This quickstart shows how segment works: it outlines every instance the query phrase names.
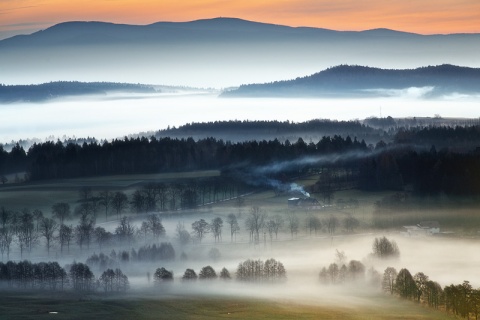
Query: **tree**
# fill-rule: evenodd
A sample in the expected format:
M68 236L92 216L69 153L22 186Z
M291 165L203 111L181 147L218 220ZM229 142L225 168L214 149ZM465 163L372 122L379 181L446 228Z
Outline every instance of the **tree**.
M89 201L92 197L92 188L88 186L84 186L79 189L79 195L80 201L84 201L82 202Z
M68 226L63 224L61 224L59 230L59 235L58 235L60 246L61 252L63 252L63 248L66 244L69 252L70 241L71 242L74 236L74 230L72 226Z
M355 260L351 260L348 265L348 274L352 281L353 280L360 280L364 279L365 275L365 266L359 261Z
M94 276L90 269L86 264L74 262L70 268L69 274L72 284L73 289L77 291L91 291L94 286Z
M70 205L67 203L61 202L59 203L55 203L52 207L52 215L59 220L61 225L63 225L65 220L70 218Z
M387 267L384 272L382 280L382 288L385 292L389 292L392 296L395 290L395 283L397 275L397 272L395 268L391 267Z
M260 207L254 206L250 209L250 210L249 214L245 222L247 230L251 231L250 232L250 240L253 240L254 243L259 243L260 239L260 231L265 225L266 216L265 212L262 211Z
M104 229L106 228L100 227L96 227L93 232L94 234L95 240L99 246L99 248L100 248L109 242L112 236L113 235L109 232Z
M128 208L128 198L126 194L122 192L116 192L113 197L112 200L111 205L114 210L115 210L117 217L118 218L121 213L127 208Z
M201 242L207 232L208 233L210 230L210 226L203 218L192 223L192 227L195 238L198 239L199 242Z
M197 280L198 276L197 275L193 269L186 269L186 270L183 276L182 277L183 280Z
M236 215L232 213L233 214L229 214L227 218L227 222L230 226L231 238L232 243L234 235L236 235L240 229L237 219Z
M395 283L395 290L399 295L401 297L407 299L413 299L418 289L412 276L408 270L404 268L399 271L399 272L396 278Z
M317 231L320 230L322 225L320 220L318 217L311 215L309 215L306 219L306 226L309 230L310 234L311 234L313 230L317 235Z
M287 224L291 234L292 239L298 232L299 224L299 220L297 216L292 212L289 212L287 216Z
M10 250L13 239L14 234L12 229L7 227L4 227L0 229L0 251L2 255L2 261L3 259L5 251L7 254L7 259L9 259Z
M427 283L429 280L428 276L421 272L417 272L413 277L414 280L417 288L417 291L415 295L416 300L419 302L423 295L424 300L427 294Z
M46 246L48 254L50 250L52 241L54 238L54 234L55 232L58 228L58 224L53 219L49 218L44 218L41 220L40 227L40 234L45 238L46 242Z
M95 222L94 224L94 220L86 216L81 216L79 226L78 224L75 228L75 234L77 242L81 249L82 249L84 245L88 245L87 246L88 249L91 242Z
M33 221L33 215L26 209L24 209L19 219L19 222L16 234L17 236L17 241L19 245L22 257L24 250L28 250L30 252L36 242L38 238L38 234L36 233Z
M37 209L36 208L33 212L33 217L36 222L36 230L38 233L39 229L39 223L43 218L43 212L41 210Z
M165 229L162 223L160 216L157 214L149 214L147 217L147 222L148 226L154 237L158 242L159 238L165 236Z
M330 216L327 220L326 223L328 233L332 235L334 234L336 229L338 225L338 220L335 216L331 215Z
M128 217L124 216L123 216L115 230L115 234L118 236L119 240L125 243L131 244L133 240L135 233L135 227L129 223L131 222L130 221Z
M111 191L107 190L106 190L99 192L98 198L100 199L99 204L104 207L105 211L105 221L107 221L108 217L109 207L110 209L111 205L114 195Z
M115 274L114 270L110 269L108 269L104 271L100 277L99 280L104 289L105 293L112 292L113 292L113 286L115 275Z
M7 224L10 223L12 217L12 213L4 207L2 207L4 206L0 207L0 221L2 228L2 229L6 228Z
M133 193L132 198L132 199L130 203L131 207L132 210L138 213L145 212L146 210L146 199L144 194L141 190L137 190Z
M219 217L217 217L213 219L210 225L210 231L211 229L213 236L214 234L215 242L222 240L221 239L221 235L223 224L223 220Z
M217 277L217 275L214 269L210 266L206 266L202 268L199 274L199 279L206 280L204 279L209 279L209 280L218 278Z
M173 272L171 271L166 270L163 266L162 268L157 268L154 274L154 280L157 284L161 282L168 281L173 281Z
M191 238L190 234L185 228L183 223L182 222L178 222L176 228L176 238L180 244L181 245L183 246L189 243Z
M75 215L80 217L87 218L90 216L91 217L93 221L95 221L95 217L93 207L91 203L89 202L83 202L81 203L75 207Z
M150 232L150 228L148 222L144 221L143 221L140 228L138 232L139 232L140 235L143 235L145 242L147 242L147 236Z
M228 280L232 278L231 277L229 272L225 267L223 268L222 269L220 273L220 278L224 280Z
M355 231L353 230L358 227L360 223L359 222L356 218L350 215L344 219L344 226L347 231L351 232Z
M8 179L5 175L1 175L0 178L0 180L3 185L7 183L8 181Z
M385 237L379 238L375 238L373 245L373 255L377 257L382 259L391 258L398 258L400 254L399 248L398 247L395 241L391 241L384 236Z

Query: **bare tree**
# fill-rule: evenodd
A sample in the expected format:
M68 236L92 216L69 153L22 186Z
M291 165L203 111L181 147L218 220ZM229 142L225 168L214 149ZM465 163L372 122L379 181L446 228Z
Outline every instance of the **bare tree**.
M266 221L265 223L266 217L266 213L262 211L260 207L254 206L253 206L250 211L249 215L246 220L246 226L248 231L249 229L250 233L250 237L255 243L259 243L260 239L260 230L264 228Z
M217 217L213 219L210 225L210 229L211 229L213 236L214 234L215 242L222 240L221 239L221 235L223 224L223 220L219 217Z
M237 218L234 213L230 214L229 214L227 218L227 222L230 226L231 236L231 240L233 243L233 238L235 234L236 237L236 234L240 229L237 219Z
M92 196L92 188L88 186L83 186L85 187L81 187L79 191L79 196L81 201L88 201Z
M7 259L9 259L10 250L14 235L13 230L7 227L4 227L0 229L0 251L2 255L2 261L3 259L5 251L7 254Z
M128 208L128 198L126 194L122 192L116 192L113 197L112 200L111 205L114 210L115 210L117 217L118 218L121 213L127 208Z
M17 237L17 241L19 245L21 252L21 256L23 256L23 251L28 249L29 253L33 247L38 239L38 234L36 233L33 221L33 215L26 209L24 209L20 217L19 221L19 225L16 233Z
M4 206L0 207L0 222L2 226L3 229L6 228L7 224L10 223L12 217L12 213L4 207L2 207Z
M389 267L385 269L382 280L382 289L386 292L388 292L393 295L395 288L395 283L397 275L397 273L396 269L392 267Z
M351 215L350 215L344 219L344 226L347 231L351 232L355 231L353 230L359 226L359 222L358 219L357 219Z
M40 234L45 238L46 242L46 246L48 254L50 250L55 231L58 229L58 224L53 219L49 218L44 218L41 220L40 227Z
M108 190L105 190L100 192L98 198L100 199L99 204L104 207L105 211L105 221L107 221L108 217L109 208L111 207L112 200L115 194Z
M61 252L63 252L63 247L66 245L69 251L69 249L70 243L72 240L74 236L74 230L72 226L68 226L63 224L60 226L58 238L59 240Z
M398 258L400 254L399 248L394 240L391 241L384 236L385 237L379 238L375 238L373 245L373 255L379 258Z
M39 224L40 222L43 218L43 212L41 210L37 209L36 208L33 212L33 217L36 222L36 230L38 233L39 229Z
M196 239L198 239L199 242L201 242L207 232L208 233L210 230L210 226L203 218L192 223L192 229Z
M112 237L112 234L104 229L103 227L96 227L93 232L95 237L95 239L100 248L109 242Z
M70 214L71 214L70 210L70 206L68 203L60 202L59 203L55 203L52 207L52 215L59 220L61 225L63 225L65 220L70 218Z
M309 231L310 236L313 230L317 235L317 231L321 229L321 225L322 225L320 220L318 217L311 215L309 215L306 219L306 226Z
M119 237L119 239L125 243L127 243L132 244L135 233L135 228L134 226L130 224L130 221L128 217L125 216L121 218L121 219L118 226L117 226L115 230L115 234Z
M81 216L79 225L76 226L75 231L76 240L80 247L82 249L84 245L88 245L87 246L88 249L91 242L94 228L94 223L93 219L92 219L87 216Z
M336 229L338 225L338 220L335 216L331 215L330 216L327 220L326 223L328 233L332 235L334 234Z
M299 226L299 220L297 216L296 216L294 212L289 212L287 216L287 221L288 227L290 231L292 239L298 232Z
M185 228L183 223L182 222L178 222L176 229L176 238L182 246L187 244L189 243L191 238L190 234Z
M146 244L147 241L147 237L150 232L150 228L148 222L144 221L143 221L139 230L139 234L143 236Z
M157 214L149 214L147 217L147 224L155 239L156 240L158 241L161 236L162 238L165 234L165 229L162 223L160 216Z

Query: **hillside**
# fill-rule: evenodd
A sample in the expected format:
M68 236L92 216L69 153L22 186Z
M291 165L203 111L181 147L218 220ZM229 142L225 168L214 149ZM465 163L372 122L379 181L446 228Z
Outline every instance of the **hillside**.
M426 88L426 98L438 95L458 93L469 94L480 94L480 69L443 64L443 65L400 70L394 69L384 69L361 66L342 65L330 68L312 75L292 80L271 82L273 83L243 85L236 89L223 92L222 97L255 97L278 96L284 97L315 96L343 96L347 95L354 96L391 95L398 94L398 90L403 90L414 87L419 88Z
M300 74L307 74L339 64L360 65L374 65L386 68L411 68L419 65L440 64L468 65L474 67L480 67L477 54L480 50L480 34L422 35L383 29L360 31L339 31L316 28L282 26L230 18L218 18L186 22L160 22L148 25L130 25L99 22L65 22L32 34L17 36L0 41L0 84L19 84L42 83L61 80L89 82L97 81L101 72L103 81L133 83L164 83L183 86L224 88L249 83L263 83L292 78Z
M153 93L160 92L152 86L137 84L98 82L89 83L72 81L74 82L53 82L35 85L0 85L0 102L4 103L20 101L33 102L39 102L57 98L72 96L93 95L104 95L108 93Z

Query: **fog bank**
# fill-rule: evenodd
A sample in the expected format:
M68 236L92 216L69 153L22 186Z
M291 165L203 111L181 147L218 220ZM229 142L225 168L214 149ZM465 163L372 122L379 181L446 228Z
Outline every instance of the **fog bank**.
M0 130L0 142L8 142L14 140L32 138L46 139L68 137L95 137L99 139L111 139L141 132L154 131L193 122L202 122L228 120L271 120L299 122L318 118L343 120L362 119L372 116L413 117L432 117L437 114L443 117L460 117L473 118L478 117L478 109L480 105L480 98L473 96L450 96L428 101L417 94L412 94L411 90L392 97L361 99L283 99L277 98L249 99L223 99L211 94L199 94L179 95L163 94L152 96L135 95L131 96L122 96L93 97L80 100L74 99L56 100L41 104L21 103L0 105L0 116L3 120Z

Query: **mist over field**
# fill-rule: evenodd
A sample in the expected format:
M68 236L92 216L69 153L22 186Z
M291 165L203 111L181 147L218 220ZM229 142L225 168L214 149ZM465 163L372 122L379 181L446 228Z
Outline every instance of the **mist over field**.
M7 142L14 140L32 138L45 139L49 137L57 138L68 137L94 137L98 139L113 139L136 133L159 130L194 122L203 122L229 120L271 120L300 122L315 119L347 120L364 119L371 116L412 117L433 117L438 114L443 117L476 118L480 97L467 95L457 96L445 96L434 99L424 99L422 93L426 90L413 88L394 93L391 97L356 99L337 98L333 99L312 98L308 99L294 98L289 99L273 98L219 98L216 94L208 93L133 95L128 94L58 99L40 103L13 103L1 105L0 113L4 122L0 129L0 141Z

